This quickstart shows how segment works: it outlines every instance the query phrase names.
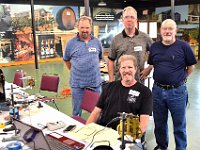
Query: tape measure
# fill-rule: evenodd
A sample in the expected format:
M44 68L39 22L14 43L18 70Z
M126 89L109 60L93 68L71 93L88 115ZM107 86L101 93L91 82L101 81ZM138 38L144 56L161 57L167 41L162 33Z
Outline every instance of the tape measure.
M11 143L6 146L8 149L9 150L21 150L22 148L21 144L18 142L13 142Z

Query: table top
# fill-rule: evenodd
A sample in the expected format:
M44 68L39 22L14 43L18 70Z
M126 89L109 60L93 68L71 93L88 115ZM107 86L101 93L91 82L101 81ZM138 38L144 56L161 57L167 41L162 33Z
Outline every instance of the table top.
M118 140L119 135L118 134L115 130L98 125L94 123L89 124L85 125L77 121L63 113L57 110L42 102L40 102L42 106L43 107L38 107L39 102L38 101L34 101L35 96L33 95L29 95L19 87L14 86L13 93L19 94L17 93L27 94L27 96L22 98L21 99L17 97L15 95L15 100L17 101L20 99L20 101L32 100L32 102L28 103L27 107L20 110L19 112L21 121L41 129L45 126L50 122L57 122L62 121L65 125L65 127L58 129L54 131L51 131L47 128L46 128L42 130L44 134L48 134L55 131L60 134L83 143L86 145L84 149L85 149L89 150L94 148L94 146L102 145L103 140L105 146L106 145L105 141L109 141L110 145L115 149L120 149L121 141ZM2 142L2 139L5 138L10 137L14 135L14 131L10 131L5 134L1 134L4 133L2 127L0 130L0 148L1 150L1 146L5 146L14 141L6 142ZM65 133L63 131L68 125L76 125L75 129L69 132ZM6 83L6 95L10 97L10 88L8 88L12 85L8 83ZM1 118L9 115L9 112L2 112L0 115ZM139 145L138 147L135 144L131 146L133 150L138 150ZM126 150L130 149L130 145L126 146Z

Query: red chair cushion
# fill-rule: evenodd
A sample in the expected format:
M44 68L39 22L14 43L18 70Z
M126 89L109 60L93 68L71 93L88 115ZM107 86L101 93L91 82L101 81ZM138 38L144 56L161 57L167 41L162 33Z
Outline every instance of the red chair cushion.
M53 92L57 92L58 91L59 77L60 76L46 75L42 75L41 83L40 88L40 90L49 91Z
M73 119L78 121L84 124L86 124L86 120L79 116L74 116L70 117L73 118Z

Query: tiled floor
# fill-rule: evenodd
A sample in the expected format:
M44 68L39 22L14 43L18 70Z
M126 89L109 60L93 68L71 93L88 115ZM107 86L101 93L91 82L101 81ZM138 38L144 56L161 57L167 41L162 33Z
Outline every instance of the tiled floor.
M187 84L189 93L189 104L187 110L187 123L188 145L188 150L200 150L200 116L200 64L197 64L195 70L191 75L188 80ZM69 87L69 72L64 65L62 61L57 61L59 62L52 62L40 63L39 65L39 69L35 69L35 68L34 64L22 65L16 66L4 67L0 68L4 71L4 73L8 82L12 82L13 80L15 70L20 69L18 70L23 70L29 75L35 78L36 80L36 85L34 89L27 91L30 93L35 94L33 93L38 93L38 89L42 73L47 72L45 73L59 74L60 76L61 81L60 82L59 91L61 91L65 88ZM147 141L147 146L148 150L153 150L153 149L156 145L153 131L154 127L153 118L151 118L146 137ZM71 115L71 97L65 98L61 95L60 100L57 101L59 109L63 112L68 115ZM174 150L175 148L174 140L173 135L173 126L172 124L171 117L169 117L169 133L170 137L169 150ZM82 114L86 117L88 114L84 113ZM153 83L153 81L150 82Z

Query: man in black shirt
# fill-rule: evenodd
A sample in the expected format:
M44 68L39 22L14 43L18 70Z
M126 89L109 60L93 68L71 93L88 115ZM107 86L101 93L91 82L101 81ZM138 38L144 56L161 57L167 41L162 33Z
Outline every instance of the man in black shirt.
M135 80L135 74L137 70L137 62L135 57L131 55L122 55L118 61L119 65L119 71L121 75L122 79L121 81L114 81L107 84L103 89L102 93L98 102L96 106L87 121L87 123L96 122L98 121L98 123L105 126L114 118L119 117L119 113L125 112L126 113L132 113L133 115L137 115L139 116L141 131L142 129L142 133L145 133L149 120L149 116L151 115L152 111L152 95L150 90L142 84ZM109 126L115 129L119 123L119 121L118 121L111 123Z

